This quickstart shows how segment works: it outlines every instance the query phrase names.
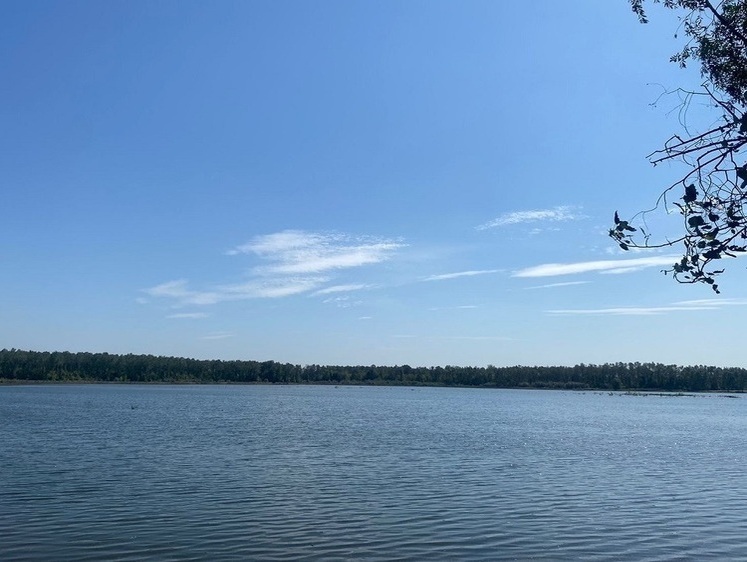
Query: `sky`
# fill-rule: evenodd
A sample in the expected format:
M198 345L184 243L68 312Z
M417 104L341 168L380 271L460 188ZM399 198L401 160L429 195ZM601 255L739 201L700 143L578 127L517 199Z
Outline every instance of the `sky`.
M661 92L700 84L698 69L681 69L667 60L680 46L675 13L650 5L650 24L640 25L625 0L506 2L462 0L354 1L9 1L3 2L0 27L0 348L147 354L214 359L272 360L297 364L396 365L567 365L626 361L747 366L747 350L735 344L747 302L745 265L729 263L717 296L705 286L679 285L660 271L676 261L678 248L625 254L606 236L616 210L626 217L651 206L662 189L677 179L677 165L650 166L645 156L682 128L677 98ZM660 239L677 233L681 218L662 213L651 216L649 227ZM696 106L684 117L696 124L717 118L708 108Z

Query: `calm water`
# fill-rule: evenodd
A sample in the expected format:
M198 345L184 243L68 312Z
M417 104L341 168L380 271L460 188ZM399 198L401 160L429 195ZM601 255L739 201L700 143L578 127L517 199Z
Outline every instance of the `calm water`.
M0 559L89 559L422 560L579 559L602 560L687 560L747 558L747 397L643 397L589 393L463 389L279 386L36 386L0 388Z

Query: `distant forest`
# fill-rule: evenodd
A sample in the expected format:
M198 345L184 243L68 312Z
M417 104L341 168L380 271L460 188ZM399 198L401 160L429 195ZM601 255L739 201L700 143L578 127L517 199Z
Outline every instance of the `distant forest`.
M652 363L611 363L599 365L580 364L572 367L533 367L523 366L501 367L468 367L354 366L298 365L274 362L203 360L145 355L119 355L104 353L41 352L3 349L0 353L0 382L89 382L142 383L339 384L372 385L453 386L500 388L588 389L607 390L712 391L743 392L747 387L747 369L706 366L681 366Z

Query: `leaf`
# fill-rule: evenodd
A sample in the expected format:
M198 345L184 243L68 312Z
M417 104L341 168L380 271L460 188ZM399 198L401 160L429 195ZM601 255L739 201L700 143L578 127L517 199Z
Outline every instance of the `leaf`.
M682 200L686 203L690 203L695 201L697 197L697 191L694 184L691 184L685 187L685 194Z
M693 228L694 228L705 225L705 222L701 216L697 215L693 216L688 219L688 225Z
M614 216L614 222L616 225L619 224L620 221L619 216L617 211L615 211Z
M629 250L629 246L625 243L624 242L620 242L619 246L624 250L627 251Z
M738 178L743 180L742 182L742 186L740 187L744 188L747 183L747 166L743 166L738 168L737 169L736 174Z

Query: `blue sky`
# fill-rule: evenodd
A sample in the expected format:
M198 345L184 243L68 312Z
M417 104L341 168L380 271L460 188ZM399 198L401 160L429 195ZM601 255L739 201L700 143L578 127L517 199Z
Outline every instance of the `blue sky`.
M675 98L652 105L663 89L699 84L696 70L681 70L667 60L677 48L675 15L652 6L650 25L639 25L626 1L521 2L355 1L5 2L0 23L0 186L4 209L0 232L0 347L42 350L99 351L229 359L273 360L303 364L523 365L650 361L744 366L747 354L733 342L746 301L744 265L731 264L718 297L706 288L679 285L660 273L678 250L624 254L605 236L615 210L626 216L650 205L664 185L676 179L676 165L652 168L644 157L680 128ZM650 224L656 234L676 233L678 218L657 215ZM708 110L694 107L688 119L716 119Z

